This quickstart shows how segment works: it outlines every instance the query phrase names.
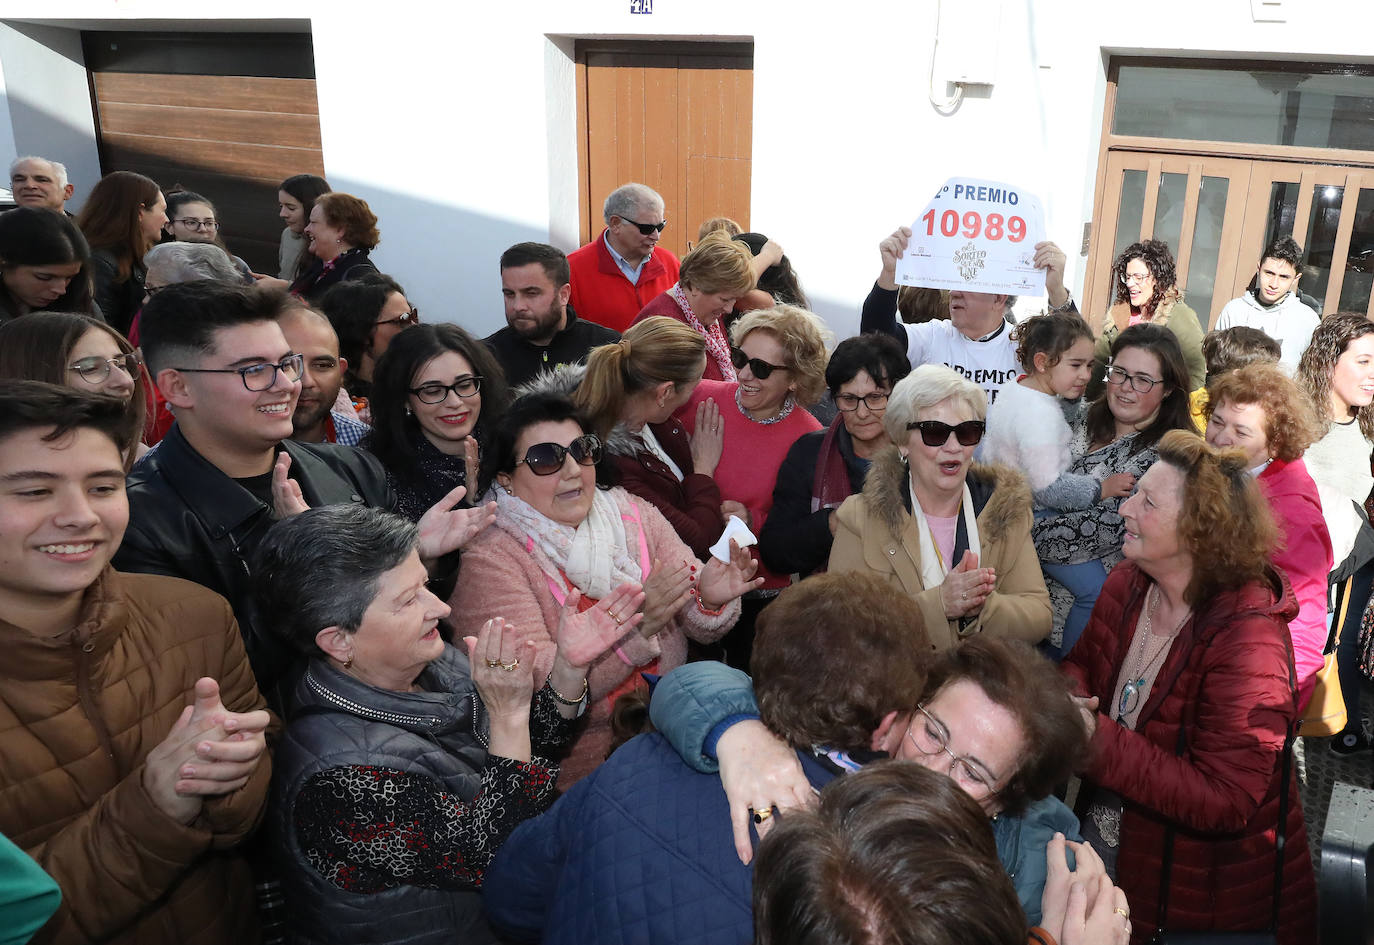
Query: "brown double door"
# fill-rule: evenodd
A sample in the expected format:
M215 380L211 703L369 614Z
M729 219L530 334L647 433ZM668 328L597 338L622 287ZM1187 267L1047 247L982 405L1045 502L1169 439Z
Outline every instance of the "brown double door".
M1224 304L1247 289L1264 246L1276 236L1291 235L1305 249L1300 290L1318 300L1324 314L1340 311L1374 312L1374 169L1344 166L1111 150L1107 158L1093 267L1085 290L1085 314L1095 315L1111 304L1111 260L1128 245L1145 237L1163 240L1173 249L1178 267L1178 280L1190 305L1211 327Z
M637 180L663 195L668 223L660 244L681 257L696 239L697 227L707 218L725 215L749 229L752 138L753 57L751 44L643 43L611 46L579 45L580 189L582 243L586 243L602 229L604 197L623 183Z

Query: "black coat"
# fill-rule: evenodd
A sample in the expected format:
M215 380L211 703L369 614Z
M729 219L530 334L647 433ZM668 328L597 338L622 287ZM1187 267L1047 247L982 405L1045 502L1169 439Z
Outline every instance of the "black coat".
M233 609L260 689L270 701L296 661L295 653L271 631L255 610L252 559L273 520L272 509L196 452L175 423L160 444L133 468L127 482L131 521L112 563L120 571L169 575L193 581L226 597ZM355 502L390 510L396 503L379 462L369 454L351 447L285 440L280 447L292 457L290 477L299 483L304 501L312 507Z
M484 341L502 367L508 384L512 388L518 387L533 379L541 371L550 370L560 364L584 363L591 349L598 346L615 343L620 340L620 334L606 327L578 318L569 305L566 309L566 326L555 335L547 346L536 345L522 337L508 326L487 337Z
M778 471L773 496L773 504L759 537L759 553L765 565L776 573L808 575L827 565L833 540L829 525L830 510L822 509L812 512L811 505L817 461L827 430L819 430L804 435L794 442ZM849 434L842 426L835 437L847 470L852 495L861 491L867 465L855 456Z
M118 264L113 254L106 250L94 250L91 255L90 269L93 282L94 300L101 314L108 324L127 337L134 317L141 307L145 296L145 282L146 271L139 262L134 263L127 278L121 282L114 281L118 278Z
M366 275L380 272L370 260L368 249L356 248L343 253L336 259L335 264L328 272L324 272L325 262L316 258L310 266L289 288L292 293L311 303L317 303L328 289L342 282L356 280Z

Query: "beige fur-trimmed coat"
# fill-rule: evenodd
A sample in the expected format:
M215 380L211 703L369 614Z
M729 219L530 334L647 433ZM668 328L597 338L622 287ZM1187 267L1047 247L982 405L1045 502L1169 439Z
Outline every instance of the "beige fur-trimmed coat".
M982 632L1034 642L1044 639L1052 627L1051 605L1031 536L1031 493L1023 476L1006 466L974 464L969 471L969 488L974 500L981 547L979 566L995 568L995 587L979 614L969 622L946 618L940 586L925 587L922 578L919 530L902 497L908 470L894 446L875 456L861 493L849 497L838 510L836 534L829 561L829 571L867 571L892 582L916 601L924 617L925 629L934 648L941 651L974 634Z

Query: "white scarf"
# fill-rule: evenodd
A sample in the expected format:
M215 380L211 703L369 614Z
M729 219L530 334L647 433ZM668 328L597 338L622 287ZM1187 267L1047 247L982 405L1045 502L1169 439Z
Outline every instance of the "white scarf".
M562 570L569 582L589 598L600 600L623 583L641 583L641 569L630 552L624 522L615 499L606 491L593 488L593 502L586 518L576 528L554 522L521 499L498 488L492 490L498 505L497 526L523 542L527 539L542 552L541 568L551 580L563 582L558 572L550 573L546 563Z
M920 537L920 555L923 586L928 589L942 585L950 567L958 562L944 563L936 548L932 531L913 489L912 494L912 514L918 528ZM964 521L969 550L979 557L980 567L982 566L980 538L970 492L966 480L963 486L963 494L958 514Z

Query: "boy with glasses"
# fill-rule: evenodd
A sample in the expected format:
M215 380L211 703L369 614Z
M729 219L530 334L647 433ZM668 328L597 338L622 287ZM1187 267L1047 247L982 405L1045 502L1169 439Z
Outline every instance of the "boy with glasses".
M272 521L314 506L354 502L391 510L396 501L380 465L369 453L332 444L309 444L292 440L294 411L301 389L303 355L292 350L277 320L286 300L281 293L256 288L200 282L168 286L143 307L143 352L150 372L177 419L159 446L135 468L127 482L133 521L115 562L121 570L166 574L185 578L225 595L234 608L260 688L273 700L295 659L265 626L270 615L258 615L252 602L254 581L249 562ZM459 546L487 522L480 510L454 509L462 495L450 493L421 519L421 554L429 563Z

